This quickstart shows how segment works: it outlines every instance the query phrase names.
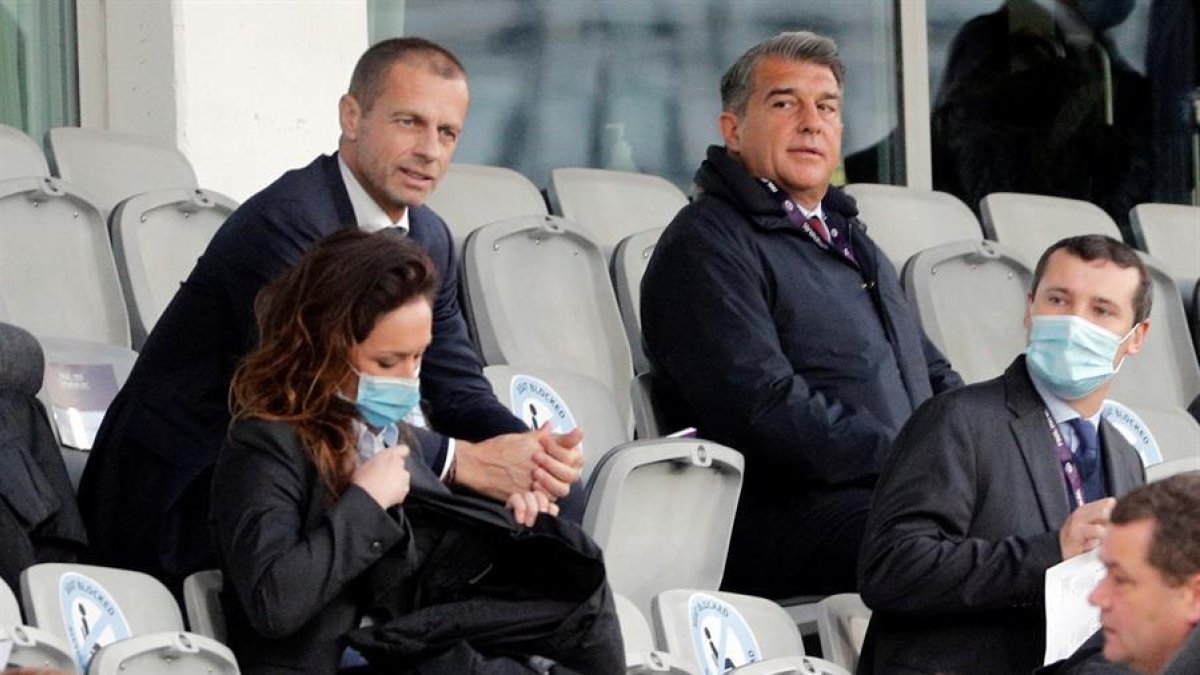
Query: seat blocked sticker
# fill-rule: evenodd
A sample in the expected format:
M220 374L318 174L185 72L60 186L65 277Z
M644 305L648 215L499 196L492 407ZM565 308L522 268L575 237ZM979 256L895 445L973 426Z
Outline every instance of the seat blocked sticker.
M62 614L70 648L82 672L86 672L89 662L100 649L113 642L126 638L131 635L126 618L116 602L103 586L89 577L69 571L60 577L59 592Z
M704 675L719 675L732 669L762 660L762 655L752 631L743 616L730 604L713 596L702 593L695 593L689 597L687 605L690 627L697 660L701 666Z
M510 388L510 397L514 414L532 429L537 429L547 421L551 422L551 430L557 433L566 433L575 429L577 424L570 410L561 396L547 383L537 378L523 374L513 376Z

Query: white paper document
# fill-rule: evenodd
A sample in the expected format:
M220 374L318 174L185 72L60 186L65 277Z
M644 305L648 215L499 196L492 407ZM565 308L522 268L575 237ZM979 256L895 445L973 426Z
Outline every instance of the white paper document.
M1045 576L1046 647L1044 664L1049 664L1066 658L1075 652L1082 643L1100 628L1100 610L1088 603L1088 596L1104 577L1106 572L1097 548L1087 553L1075 556L1048 569Z
M13 640L0 640L0 668L1 668L8 664L13 645Z

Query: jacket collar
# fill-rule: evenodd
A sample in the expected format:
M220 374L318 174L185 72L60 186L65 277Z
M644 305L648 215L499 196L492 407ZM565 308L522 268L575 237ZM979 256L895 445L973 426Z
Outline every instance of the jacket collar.
M744 213L753 224L761 229L770 230L793 227L779 204L724 146L713 145L708 148L706 157L693 179L703 195L710 195L731 203L740 211ZM830 185L822 202L822 207L826 217L840 218L848 221L857 216L858 210L854 200L839 188Z

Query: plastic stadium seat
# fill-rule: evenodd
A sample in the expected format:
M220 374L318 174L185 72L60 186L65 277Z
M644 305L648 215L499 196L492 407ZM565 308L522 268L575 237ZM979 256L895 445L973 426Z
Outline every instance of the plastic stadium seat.
M649 363L642 346L640 312L640 285L651 255L658 240L665 228L655 228L628 236L618 243L612 257L612 278L625 331L633 358L635 372L642 373L649 371Z
M686 195L675 185L663 178L654 175L599 169L577 168L553 169L549 197L555 212L576 223L598 243L606 256L610 255L619 242L630 235L653 228L665 228L688 202Z
M1108 397L1138 408L1187 408L1200 392L1200 370L1179 291L1174 280L1160 262L1145 254L1139 254L1145 266L1153 287L1153 304L1150 317L1150 328L1140 354L1126 360L1114 382Z
M57 127L47 132L51 164L56 175L79 186L91 196L106 219L116 205L130 197L147 192L171 188L194 189L199 187L193 167L180 150L172 143L154 137L103 130L72 127Z
M698 439L664 439L634 442L611 450L594 467L588 487L583 527L603 549L609 582L615 592L625 595L644 612L649 610L651 598L661 591L681 586L716 589L722 578L731 530L743 479L744 461L741 454L722 445Z
M467 239L463 256L465 305L485 362L490 365L536 366L589 375L604 384L613 395L626 427L632 429L628 386L633 377L631 358L606 263L595 244L567 221L553 216L526 216L481 226Z
M110 219L110 228L116 263L129 313L133 345L139 348L221 225L237 206L236 202L221 194L204 190L171 189L145 193L126 200L117 206Z
M238 673L235 657L227 647L208 637L184 632L182 616L174 598L160 582L140 572L77 564L44 563L28 567L22 574L22 599L31 623L65 641L79 666L90 675L131 675L173 673L222 675Z
M58 179L27 177L0 182L0 320L21 326L38 336L68 338L130 347L128 320L105 222L99 211L71 185Z
M1131 209L1130 220L1134 235L1150 255L1163 262L1166 269L1178 283L1185 305L1191 303L1194 297L1194 286L1200 278L1200 207L1171 204L1151 204L1138 205Z
M1185 471L1200 469L1200 423L1182 408L1153 408L1142 406L1131 407L1116 419L1111 415L1105 415L1141 453L1143 445L1138 433L1141 428L1150 432L1161 456L1161 462L1147 463L1146 470L1148 480L1156 480ZM1131 424L1121 418L1132 413L1136 416L1136 420ZM1143 460L1148 459L1143 452Z
M947 243L922 251L910 259L903 272L905 290L927 335L950 361L966 382L977 382L999 376L1017 355L1023 353L1027 342L1026 330L1023 323L1032 276L1015 251L991 241Z
M16 596L4 581L0 581L0 642L12 641L12 650L7 661L7 665L57 669L71 672L75 671L75 663L69 654L66 643L46 631L23 624Z
M546 421L552 422L554 431L564 433L580 426L586 434L582 445L585 457L581 485L586 485L593 469L606 452L631 440L624 420L617 407L612 394L605 385L589 376L545 368L501 365L484 367L484 371L498 399L531 428L536 428ZM583 513L564 514L578 522Z
M220 570L212 569L194 573L185 578L183 585L183 595L188 625L191 631L224 643L227 635L226 621L220 596L223 588L223 574Z
M818 632L823 657L843 667L852 672L856 669L859 656L861 652L867 628L872 612L863 602L860 596L854 592L829 596L818 603Z
M689 672L671 666L671 656L655 648L653 636L650 626L645 617L631 601L619 594L613 594L625 651L627 675L642 675L652 673L669 673L682 675Z
M983 239L983 231L977 219L966 204L950 193L889 185L858 183L844 186L845 192L854 198L859 210L859 219L867 226L867 233L892 262L897 270L902 269L907 260L919 251L942 244Z
M849 675L849 671L834 663L806 655L800 633L784 609L768 599L731 593L688 589L672 589L659 594L653 600L652 618L659 647L676 657L686 666L699 672L732 673L743 675L760 675L768 673L807 673L827 675Z
M482 165L452 163L434 191L425 202L446 222L454 240L456 249L461 252L463 243L471 232L486 224L515 217L532 215L543 216L549 214L541 191L527 178L513 169Z
M982 221L987 237L1017 251L1027 266L1032 269L1044 251L1052 244L1066 237L1087 234L1103 234L1120 241L1122 237L1116 223L1099 207L1088 202L1058 197L1018 193L992 193L981 199Z
M50 174L47 162L38 144L21 130L13 127L0 124L0 181L24 177L48 177Z

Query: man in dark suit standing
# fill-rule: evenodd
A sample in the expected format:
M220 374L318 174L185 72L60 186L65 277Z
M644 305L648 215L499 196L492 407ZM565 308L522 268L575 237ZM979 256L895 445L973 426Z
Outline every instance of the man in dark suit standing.
M1136 253L1121 243L1098 234L1066 239L1054 244L1039 260L1025 318L1030 344L1001 377L951 392L922 406L900 433L877 485L859 563L860 593L874 611L858 673L962 672L979 675L1028 673L1040 665L1045 646L1044 572L1058 562L1097 547L1104 539L1115 498L1145 481L1141 457L1099 413L1120 362L1141 350L1147 329L1152 295L1147 275Z
M348 93L338 102L341 133L338 152L289 172L241 206L221 228L152 331L129 378L106 415L81 482L79 498L96 562L149 572L177 590L185 575L217 564L207 524L212 468L229 423L229 382L238 360L258 342L253 303L259 289L296 263L301 254L332 233L345 228L391 231L421 243L436 263L440 281L434 308L433 342L424 355L420 390L430 426L444 436L425 459L447 482L498 498L514 491L539 489L554 497L565 497L582 464L579 432L561 436L527 428L497 401L483 375L458 305L455 255L445 223L422 204L447 169L467 115L468 91L465 69L449 51L420 37L385 40L366 51L355 68Z

